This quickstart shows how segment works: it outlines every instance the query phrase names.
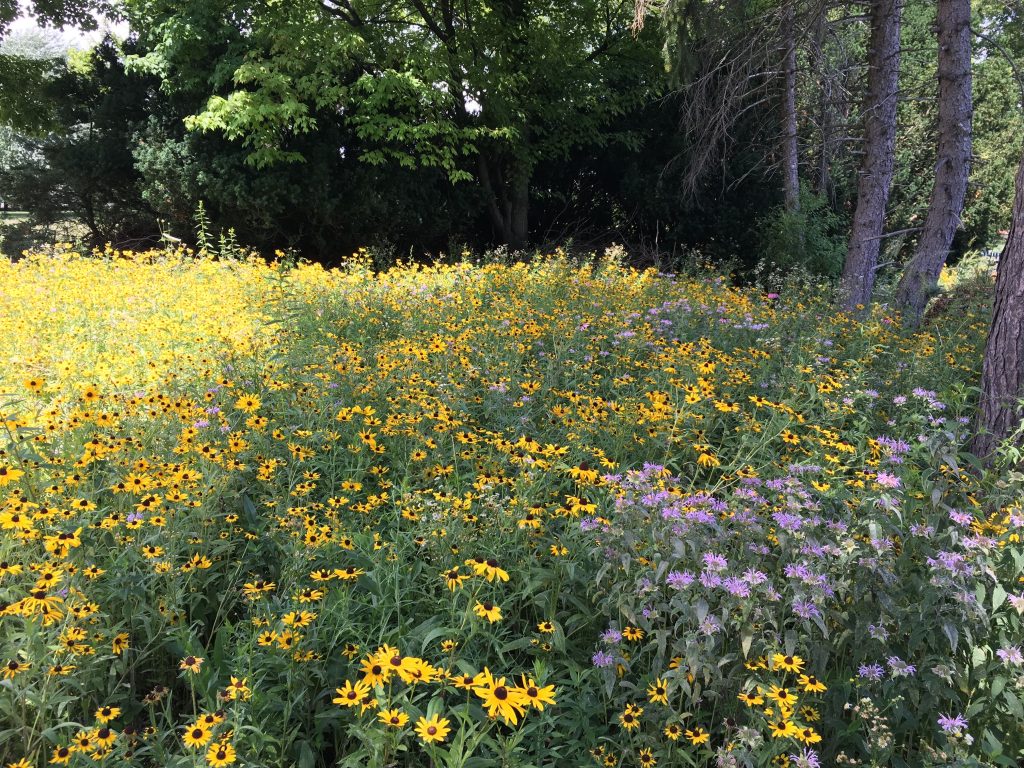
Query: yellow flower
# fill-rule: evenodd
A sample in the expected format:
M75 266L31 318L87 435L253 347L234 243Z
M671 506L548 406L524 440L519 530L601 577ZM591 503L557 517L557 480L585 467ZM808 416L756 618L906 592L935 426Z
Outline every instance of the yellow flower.
M647 689L648 698L653 703L657 703L668 704L668 690L667 685L664 679L658 678Z
M120 655L130 646L129 639L129 635L126 633L119 633L114 638L112 642L112 652L116 655Z
M529 705L542 712L546 705L556 705L555 694L555 687L552 685L541 687L531 678L529 678L524 675L521 679L521 684L518 689L524 696Z
M643 629L626 626L622 631L622 634L625 639L629 641L638 641L643 639L644 635Z
M677 723L671 723L665 727L663 732L666 737L672 741L677 741L682 734L683 730Z
M346 681L343 687L336 689L337 696L331 702L344 707L350 707L358 705L370 692L370 686L361 681L354 682Z
M392 709L388 710L382 710L377 713L377 718L381 723L390 727L400 728L405 726L409 720L409 716L405 713L398 709Z
M710 734L702 727L698 727L693 729L687 729L685 732L686 737L689 739L692 745L699 745L707 742L710 738Z
M4 679L11 679L22 672L28 670L31 666L31 664L27 662L21 662L17 660L11 660L4 664L0 670Z
M191 748L198 748L207 744L212 737L212 730L200 723L196 723L186 727L183 737L183 741L185 745Z
M24 475L24 471L4 465L0 465L0 487L16 481Z
M424 743L441 742L445 740L450 731L450 721L446 718L441 718L437 715L433 715L429 720L421 716L417 721L415 729L418 736Z
M262 404L260 399L258 396L251 394L243 394L235 401L235 408L247 413L252 413L258 410Z
M770 722L771 737L776 738L787 738L796 736L799 731L796 725L787 719L775 719Z
M798 697L793 693L789 692L787 688L782 688L772 685L766 696L775 701L782 707L791 708L796 704Z
M810 727L806 727L802 728L798 728L796 735L797 739L806 744L811 745L816 744L822 741L822 736Z
M764 705L764 698L753 692L748 693L742 692L736 697L747 706L750 707Z
M122 713L120 707L104 706L95 711L94 716L100 722L105 724L116 718Z
M619 721L623 728L629 731L639 727L639 719L643 712L643 708L634 707L630 703L619 717Z
M361 663L360 669L364 676L363 681L367 686L372 687L387 682L393 671L388 668L375 656L371 656L364 659Z
M249 699L251 695L251 691L247 684L247 678L239 679L231 675L229 684L225 687L225 697L229 700L235 700L240 699L244 701Z
M68 763L72 756L73 752L72 748L67 746L63 746L54 748L49 762L52 764L64 764Z
M827 689L825 685L813 675L801 675L798 680L798 684L803 687L803 691L818 693L826 691Z
M221 742L211 745L206 754L206 759L209 765L215 768L219 768L236 762L236 751L230 742Z
M781 669L788 672L799 673L801 672L805 662L800 656L791 656L778 653L773 655L772 660L775 668Z
M482 684L474 688L473 692L482 699L489 716L493 718L500 716L508 723L514 725L518 723L518 718L525 714L525 710L529 703L527 697L519 688L507 686L504 678L495 679L485 666L482 676Z
M477 602L474 607L474 611L477 616L487 619L491 624L501 620L502 616L500 607L488 601L483 602Z
M189 655L182 659L179 663L179 670L188 671L195 674L199 673L202 664L204 660L203 658Z

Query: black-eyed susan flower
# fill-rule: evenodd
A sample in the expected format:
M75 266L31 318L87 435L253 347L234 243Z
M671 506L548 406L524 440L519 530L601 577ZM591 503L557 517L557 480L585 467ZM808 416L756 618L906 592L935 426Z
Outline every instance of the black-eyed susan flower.
M622 631L622 637L628 641L638 641L642 640L645 634L643 629L629 626L627 626Z
M230 742L223 741L212 744L206 752L206 759L208 764L213 768L220 768L236 762L237 758L236 750Z
M352 707L360 704L361 700L370 693L370 686L361 681L352 682L347 680L343 687L336 689L337 696L332 699L332 703L345 707Z
M521 685L517 688L525 698L527 704L539 711L543 711L546 705L556 706L555 692L556 692L555 686L551 685L547 686L540 686L531 678L524 675L521 678Z
M99 708L95 711L94 716L99 722L105 724L116 718L121 714L121 710L119 707L106 705Z
M637 707L629 703L619 717L619 721L622 727L628 731L638 728L640 723L640 718L644 712L643 708Z
M710 734L702 727L685 730L685 736L694 746L706 743L710 738Z
M801 675L798 679L798 685L800 685L805 692L811 692L818 693L826 691L827 689L825 685L813 675Z
M4 679L11 679L20 674L28 670L32 665L28 662L12 659L5 663L0 670Z
M489 601L477 602L474 607L474 613L481 618L483 618L492 623L499 622L502 618L502 614L499 606Z
M529 702L526 696L519 688L507 685L504 677L495 679L486 667L481 676L480 685L473 688L473 692L483 701L483 705L491 718L500 717L510 724L515 725L524 714Z
M650 702L655 703L668 704L668 686L664 679L659 678L650 684L647 690L648 698Z
M398 728L404 727L409 722L409 715L398 709L388 709L386 710L380 710L377 714L378 721L389 727Z
M778 653L773 655L772 660L774 667L787 672L800 673L805 663L803 659L798 656Z
M57 765L67 764L73 755L73 749L69 746L60 746L53 749L49 763Z
M420 739L425 743L443 742L447 737L450 731L450 721L436 714L428 719L421 716L416 723L415 730Z
M775 718L769 722L770 731L772 738L791 738L796 736L799 731L798 727L791 721L785 718Z

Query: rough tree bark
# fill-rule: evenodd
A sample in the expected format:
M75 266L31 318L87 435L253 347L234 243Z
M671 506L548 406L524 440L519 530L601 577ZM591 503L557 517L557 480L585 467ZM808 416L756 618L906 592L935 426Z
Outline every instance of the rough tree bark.
M797 116L797 54L795 32L795 0L789 0L784 7L781 29L783 48L783 72L784 76L783 111L783 131L782 162L784 201L785 209L790 212L799 211L798 139Z
M1017 403L1024 394L1021 389L1024 384L1024 156L1016 177L1016 195L1008 238L999 261L996 280L994 310L984 356L979 407L975 424L975 435L970 446L971 452L984 460L990 460L997 444L1014 432L1021 420L1021 411Z
M948 255L955 232L959 225L967 190L971 153L972 92L971 59L970 0L938 0L937 22L938 32L938 73L939 85L938 158L935 180L926 221L914 255L906 266L896 292L895 302L903 312L906 323L912 327L919 323L928 300L935 289L939 275Z
M843 309L853 310L859 305L868 305L873 290L893 172L897 108L898 102L902 0L872 0L870 9L871 31L868 54L868 84L865 102L865 133L864 150L858 183L858 198L852 224L851 236L841 282Z
M828 71L829 67L827 58L824 53L825 37L828 25L826 9L822 8L816 15L812 35L812 58L817 69L818 89L818 129L820 133L820 145L817 157L817 165L815 177L815 190L822 197L831 200L833 187L830 170L833 124L831 103L834 97L834 88L833 75Z

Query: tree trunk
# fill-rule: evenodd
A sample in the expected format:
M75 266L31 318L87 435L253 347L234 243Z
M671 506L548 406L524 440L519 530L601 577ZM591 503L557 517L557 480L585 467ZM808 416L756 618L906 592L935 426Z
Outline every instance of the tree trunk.
M865 133L864 152L858 182L858 196L841 284L843 308L849 310L869 304L873 290L895 160L894 152L898 101L902 0L871 0L871 33L868 55L868 85L865 103Z
M990 461L997 444L1016 430L1021 418L1021 411L1018 405L1024 383L1024 156L1016 177L1016 194L1009 235L998 264L993 315L984 355L979 408L975 424L975 435L970 446L971 452L984 460Z
M500 238L502 242L514 250L524 249L529 243L529 189L530 171L525 165L513 162L506 175L501 161L492 163L481 151L479 158L479 178L483 189L488 217L495 232Z
M826 8L822 8L816 15L812 36L813 54L819 84L818 93L819 100L818 109L818 117L820 136L820 147L818 152L815 185L816 192L831 203L832 199L832 183L830 169L832 146L833 124L831 103L834 97L834 79L825 52L824 42L828 24Z
M903 312L907 324L912 327L919 323L928 300L935 289L939 275L948 255L955 232L959 225L967 189L971 152L971 124L972 118L970 0L938 0L938 51L939 102L938 139L938 158L935 180L926 221L915 254L905 268L895 296L896 304Z
M511 201L510 222L510 236L507 244L514 250L521 250L526 248L529 242L528 210L529 206L529 175L524 169L518 168L513 171L510 194Z
M797 56L794 23L795 9L794 4L795 0L789 0L783 10L782 35L784 48L783 139L782 153L784 204L787 212L799 211L798 147L796 98L797 94Z

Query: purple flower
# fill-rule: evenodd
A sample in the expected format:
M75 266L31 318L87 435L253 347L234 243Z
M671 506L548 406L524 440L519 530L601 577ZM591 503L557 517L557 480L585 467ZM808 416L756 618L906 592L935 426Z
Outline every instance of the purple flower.
M808 620L817 617L821 618L821 612L813 602L801 600L795 600L792 606L794 614L804 619Z
M607 644L616 644L622 641L622 633L618 630L614 628L610 628L604 632L601 637L602 641Z
M901 487L901 482L900 478L893 474L882 471L877 474L875 481L879 485L888 488L897 488Z
M1019 665L1024 663L1024 656L1019 646L1009 646L997 650L996 654L1006 665Z
M874 664L861 664L858 669L858 676L863 679L875 681L881 680L884 674L884 668L880 665L876 663Z
M973 517L968 513L955 509L951 509L948 514L950 519L960 525L967 526L973 522Z
M867 627L872 638L883 642L887 641L889 636L888 630L884 626L871 624Z
M722 579L718 574L707 571L703 571L700 575L700 582L706 589L713 589L721 585Z
M751 593L750 587L746 581L739 577L729 577L724 580L722 585L729 594L739 597L749 597Z
M743 579L751 585L758 585L763 583L768 580L768 576L759 570L749 569L743 574Z
M809 748L805 748L799 753L790 755L789 758L795 768L820 768L820 763L818 755L815 751Z
M688 571L671 571L666 578L666 582L672 589L681 590L690 586L695 579L695 575Z
M896 656L892 656L887 659L887 663L890 669L890 672L893 677L909 677L916 674L916 666L908 663Z
M615 660L613 656L603 651L597 651L592 657L592 662L595 667L603 668L611 666Z
M941 715L937 721L942 730L947 733L959 733L966 729L969 721L961 715L952 716L950 715Z
M725 557L712 553L706 553L703 557L704 566L709 571L718 572L728 568L728 563Z

